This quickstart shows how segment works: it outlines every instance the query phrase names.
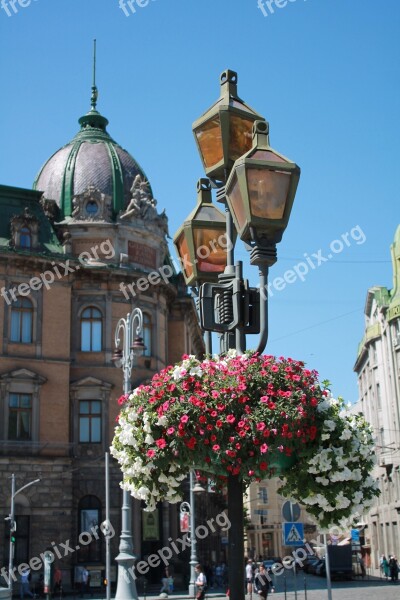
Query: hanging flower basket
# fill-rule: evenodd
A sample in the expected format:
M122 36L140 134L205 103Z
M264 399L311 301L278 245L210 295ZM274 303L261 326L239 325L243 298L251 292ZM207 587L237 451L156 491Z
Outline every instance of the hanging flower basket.
M379 493L370 475L374 457L371 429L362 417L343 414L343 402L334 400L327 389L319 384L316 372L304 368L304 362L249 353L239 357L231 350L226 356L200 361L191 356L155 375L150 385L137 387L128 398L121 397L122 408L111 449L112 454L118 461L124 474L123 485L135 497L145 501L149 510L153 510L158 501L178 502L182 499L180 484L192 468L214 475L217 484L223 485L228 475L238 476L246 486L252 481L279 475L284 478L280 493L304 504L322 527L328 527L365 510Z

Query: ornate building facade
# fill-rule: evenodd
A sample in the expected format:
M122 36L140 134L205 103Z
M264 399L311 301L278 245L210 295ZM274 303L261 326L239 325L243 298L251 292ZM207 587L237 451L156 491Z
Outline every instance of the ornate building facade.
M368 290L365 308L365 331L363 339L359 345L357 358L354 368L358 376L359 398L356 411L362 412L373 428L376 440L377 463L373 473L379 484L381 494L376 504L364 518L366 526L365 533L365 544L371 555L372 567L378 569L380 555L400 555L400 225L395 234L394 242L391 247L393 267L393 286L391 290L381 286L375 286Z
M111 138L106 128L109 121L96 110L97 91L94 87L91 110L79 120L80 130L72 141L53 154L39 172L32 190L0 185L0 480L0 536L6 543L0 545L0 568L8 565L8 523L4 519L10 512L11 474L15 473L17 489L37 478L41 480L15 496L16 531L15 566L38 556L47 548L58 548L61 553L59 563L66 584L73 584L77 566L86 564L96 578L105 565L105 545L103 536L85 537L90 525L100 525L105 518L105 452L109 449L119 408L117 400L122 394L122 371L113 365L114 335L117 321L139 306L143 313L144 356L138 358L132 373L132 387L151 378L152 374L180 359L183 353L202 355L204 348L194 306L180 275L175 272L167 246L168 220L165 213L158 213L150 184L137 162ZM144 556L178 535L179 520L174 506L164 503L153 517L153 528L143 516L140 503L134 500L133 532L135 552L138 557ZM110 520L116 535L111 539L111 557L117 556L121 521L122 492L119 487L120 470L112 460L110 467ZM65 555L59 546L67 541L73 550ZM154 570L154 576L158 582L160 574Z

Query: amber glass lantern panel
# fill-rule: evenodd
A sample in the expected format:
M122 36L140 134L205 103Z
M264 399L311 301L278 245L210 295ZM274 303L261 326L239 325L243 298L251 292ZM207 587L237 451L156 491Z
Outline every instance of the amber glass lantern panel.
M223 158L223 151L221 129L220 118L217 116L203 123L195 132L196 136L206 168L210 168L219 163Z
M246 216L242 196L239 184L237 175L235 173L232 179L232 183L229 190L227 194L238 225L238 229L242 230L246 222Z
M207 229L199 228L194 230L194 241L198 270L204 273L222 273L225 268L227 260L226 233L220 229Z
M184 232L182 232L177 240L176 244L183 268L187 279L189 279L193 274L193 270L191 262L189 250L186 238Z
M253 138L252 133L253 121L231 113L230 118L230 131L229 154L229 158L233 161L235 161L252 148L252 140Z
M286 172L266 170L266 169L249 168L247 171L247 182L252 216L277 220L283 218L286 202L288 196L291 174Z
M285 163L288 161L286 161L281 157L273 152L269 150L257 150L251 155L251 159L255 159L259 160L275 162L281 162Z

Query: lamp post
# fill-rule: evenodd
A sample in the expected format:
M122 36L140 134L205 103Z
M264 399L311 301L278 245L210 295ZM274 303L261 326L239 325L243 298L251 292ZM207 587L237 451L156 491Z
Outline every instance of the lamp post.
M267 286L268 270L277 260L276 245L281 239L288 222L300 175L300 168L271 147L269 141L269 124L239 97L237 91L237 73L228 70L221 74L221 96L193 125L193 131L203 165L211 186L217 190L217 201L225 206L225 228L227 243L224 249L224 269L220 268L217 280L207 276L211 265L200 268L200 257L207 253L195 244L200 236L195 234L201 225L203 243L208 240L209 256L215 258L214 249L220 250L215 238L215 216L203 211L200 225L193 212L173 238L182 266L186 285L197 285L200 326L208 335L207 351L211 353L210 332L219 333L221 354L233 348L240 354L246 350L246 334L259 334L257 352L263 352L268 339L268 301ZM229 529L229 587L232 600L244 600L243 484L238 476L230 474L228 478L228 511L230 522L235 525ZM250 264L259 267L259 288L252 288L244 278L242 262L234 263L234 245L236 231L250 253ZM211 191L207 202L211 205Z
M8 580L9 597L11 600L13 589L13 578L14 546L15 542L13 533L16 531L15 514L15 496L25 489L36 483L40 482L40 478L34 480L26 484L17 490L15 490L15 474L11 474L11 503L9 519L10 521L10 531L9 554L9 582Z
M118 322L115 332L115 350L112 359L116 367L123 368L123 394L128 394L131 387L131 374L135 357L142 354L145 348L141 335L143 322L142 310L135 308L132 313L128 313L126 318L121 318ZM118 576L115 600L137 600L138 597L133 573L129 571L133 566L135 558L133 554L133 546L131 528L131 496L128 490L123 490L122 517L122 523L119 549L119 553L115 560L118 564Z
M190 542L191 546L190 567L189 596L190 597L194 598L196 594L196 590L195 579L196 581L195 567L198 563L197 554L197 542L195 532L195 494L200 493L205 491L203 487L197 482L194 485L194 475L193 471L190 471L190 491L189 502L182 502L180 505L180 509L181 513L189 513L189 518Z

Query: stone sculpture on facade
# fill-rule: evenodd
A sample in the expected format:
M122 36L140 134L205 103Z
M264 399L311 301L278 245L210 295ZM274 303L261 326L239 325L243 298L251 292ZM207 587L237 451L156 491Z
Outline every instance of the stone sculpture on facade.
M120 219L129 221L140 220L144 221L147 226L155 227L161 230L164 235L168 236L168 218L165 213L165 210L159 215L156 208L157 204L157 200L152 197L149 188L148 181L144 180L140 174L137 174L130 189L131 199L125 211L119 214Z

